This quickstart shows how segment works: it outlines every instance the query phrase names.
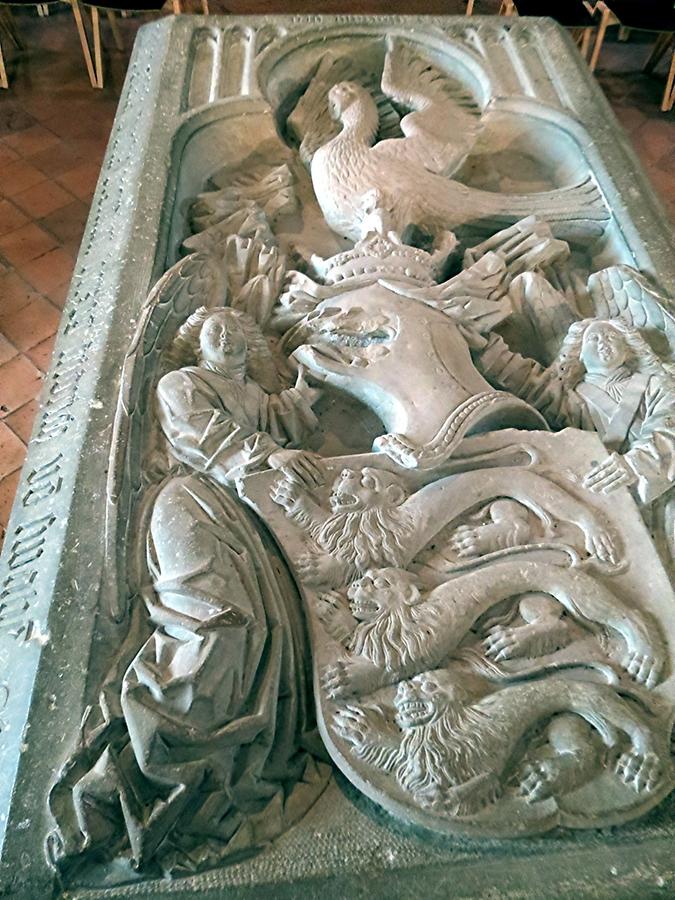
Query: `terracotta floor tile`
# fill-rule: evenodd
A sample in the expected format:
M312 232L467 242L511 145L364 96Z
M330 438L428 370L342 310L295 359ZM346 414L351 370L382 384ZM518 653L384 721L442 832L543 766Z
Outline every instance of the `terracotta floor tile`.
M26 157L44 150L53 145L59 142L58 137L51 131L39 124L35 125L7 136L4 139L5 144L12 148L22 156Z
M0 478L3 478L20 467L22 465L25 455L26 445L4 422L0 422Z
M4 419L9 414L18 409L30 400L35 399L38 395L42 385L41 374L31 361L22 355L17 355L0 367L0 419Z
M43 255L58 245L54 237L34 223L30 223L0 238L0 253L15 267Z
M91 115L74 114L70 116L60 115L44 121L44 126L58 136L73 141L80 137L87 138L104 136L110 132L110 124L105 121L101 121L91 117Z
M29 221L26 215L12 203L8 200L0 199L0 236L15 230L25 224Z
M646 122L646 116L642 111L633 106L615 106L614 111L617 117L624 128L629 134L633 132L640 127Z
M33 186L45 180L45 176L43 172L31 165L23 159L19 159L0 168L0 193L10 198L16 194Z
M19 159L19 155L11 148L6 145L3 140L0 140L0 166L5 166Z
M67 298L70 284L66 282L57 288L55 288L48 293L49 300L53 303L60 309L64 308Z
M0 137L4 137L18 131L24 130L36 124L36 120L29 114L25 110L18 101L10 99L3 98L3 102L0 106Z
M7 416L4 421L19 438L26 444L28 444L32 430L34 419L39 408L39 404L37 400L31 400L14 412Z
M6 362L17 354L17 349L7 339L1 332L0 335L0 365Z
M656 165L657 168L669 174L673 182L675 182L675 141L674 139L672 149L668 151L665 155L657 160Z
M84 163L69 172L65 173L58 177L58 182L80 199L86 201L90 200L95 189L100 171L100 164Z
M69 204L73 199L72 195L65 190L59 185L52 181L45 181L14 196L13 200L20 208L34 219L39 219Z
M26 305L18 311L9 310L5 312L0 310L0 329L19 351L26 351L53 336L58 326L60 318L60 312L53 304L41 297L37 296Z
M61 242L80 241L89 212L88 205L79 200L74 200L73 202L46 216L40 220L40 225L52 233Z
M107 147L109 136L109 132L97 138L88 136L79 138L73 143L81 160L100 165Z
M28 97L22 99L22 105L35 119L43 123L47 120L59 115L69 115L72 111L77 110L82 114L86 114L91 104L87 99L74 99L71 93L32 92Z
M63 173L71 170L83 159L80 150L76 144L57 139L57 143L53 145L48 149L27 157L27 161L52 179Z
M0 278L0 301L1 305L0 309L17 311L30 302L37 294L16 272L12 272Z
M667 119L662 120L649 120L643 125L631 134L631 138L642 160L654 163L673 149L673 130Z
M67 253L71 255L74 260L78 260L77 259L82 241L82 237L64 243L63 248Z
M16 161L0 168L0 194L4 194L7 197L12 197L28 188L45 180L45 174L33 166L24 159L17 159Z
M71 279L75 261L73 256L59 246L49 252L21 266L20 271L21 276L43 294L49 295L64 284L69 284Z
M4 530L8 523L21 473L21 468L17 468L16 470L3 478L0 482L0 528Z
M47 338L37 345L26 351L26 355L41 372L47 373L50 366L56 335L56 331Z

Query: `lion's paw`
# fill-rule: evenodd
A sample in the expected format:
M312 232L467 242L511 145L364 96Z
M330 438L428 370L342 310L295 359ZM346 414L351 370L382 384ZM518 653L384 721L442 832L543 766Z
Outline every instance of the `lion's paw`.
M558 780L559 772L554 759L538 759L530 762L523 766L523 770L520 777L519 786L519 792L529 804L550 798L554 795Z
M658 783L662 775L662 764L657 754L651 751L642 752L633 748L620 756L617 762L615 771L623 783L630 786L638 793L642 793L652 791Z
M558 621L554 624L548 623L544 625L534 623L513 627L496 626L491 629L489 635L484 641L485 655L497 661L516 658L534 658L545 655L557 649L564 644L565 636L562 627Z

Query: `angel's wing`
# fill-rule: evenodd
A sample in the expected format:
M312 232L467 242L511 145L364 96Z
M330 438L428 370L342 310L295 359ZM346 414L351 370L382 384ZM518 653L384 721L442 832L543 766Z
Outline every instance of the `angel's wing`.
M670 362L675 362L675 303L658 293L643 275L631 267L624 265L617 265L605 269L590 276L587 284L595 316L606 318L619 317L642 332L653 348L660 356Z
M395 137L401 134L399 125L400 117L388 98L381 90L378 77L372 72L366 70L349 57L336 57L326 53L317 67L306 90L287 119L286 126L289 137L299 145L299 154L304 164L309 165L315 152L339 133L340 125L331 118L329 111L328 93L335 84L344 81L351 81L361 85L370 92L378 107L380 125L377 139Z
M161 375L161 360L174 338L178 328L196 305L222 305L226 290L224 263L213 253L199 252L183 258L167 271L151 291L142 309L133 339L124 360L114 423L106 494L105 557L107 570L103 579L104 601L110 615L119 622L125 615L130 594L141 591L144 580L145 541L137 538L148 530L141 525L147 514L148 503L138 501L148 499L148 482L152 477L141 463L151 458L156 435L152 407L156 382Z
M481 111L473 98L465 88L428 60L420 56L407 44L399 40L390 40L381 81L382 89L397 105L411 111L399 123L405 139L381 142L374 148L378 156L394 155L399 160L403 158L434 173L449 176L458 168L472 149L481 126Z
M266 324L284 279L286 262L275 246L257 238L231 235L231 222L225 221L210 227L199 236L202 240L197 249L173 265L156 283L142 308L137 327L123 364L114 425L107 485L105 534L107 570L102 581L106 607L117 622L125 616L129 595L140 592L147 582L144 535L157 486L166 472L166 463L161 452L152 406L157 381L170 368L184 363L173 358L178 329L197 308L229 305L246 311L260 328ZM270 352L266 390L279 390L279 375Z
M234 175L228 170L222 170L212 176L210 182L214 189L200 194L190 207L190 217L193 230L200 232L233 216L241 218L246 212L252 212L254 205L268 222L272 223L281 216L295 213L298 203L295 188L295 177L287 163L272 166L264 164L251 167Z

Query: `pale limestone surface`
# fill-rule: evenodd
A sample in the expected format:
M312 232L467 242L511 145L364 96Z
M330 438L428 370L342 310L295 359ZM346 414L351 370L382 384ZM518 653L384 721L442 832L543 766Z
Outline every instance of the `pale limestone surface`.
M28 898L52 889L51 866L80 897L217 893L227 885L298 895L297 878L338 878L331 887L342 897L364 876L362 845L368 832L379 834L386 896L414 891L407 873L424 864L429 896L443 895L442 867L467 853L512 889L561 896L561 884L600 897L607 884L589 864L598 838L565 838L511 852L494 838L621 824L654 808L672 789L673 595L667 572L672 552L673 391L672 261L655 201L629 171L630 154L597 122L603 100L576 85L582 69L560 32L541 22L418 20L334 18L166 23L145 32L137 48L87 234L2 566L5 658L18 677L4 682L0 753L7 772L17 771L2 854L8 892ZM630 827L621 855L603 846L626 885L668 878L657 825ZM462 867L456 883L471 897L488 885ZM532 879L532 857L547 859L547 882ZM46 747L59 747L57 765L45 770Z

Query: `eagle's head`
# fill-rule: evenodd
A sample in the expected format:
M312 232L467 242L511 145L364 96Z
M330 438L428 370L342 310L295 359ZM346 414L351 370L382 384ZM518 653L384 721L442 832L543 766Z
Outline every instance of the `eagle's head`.
M328 96L329 110L332 118L337 121L341 119L344 113L355 103L362 99L365 92L361 87L353 82L344 81L336 84L329 91Z

